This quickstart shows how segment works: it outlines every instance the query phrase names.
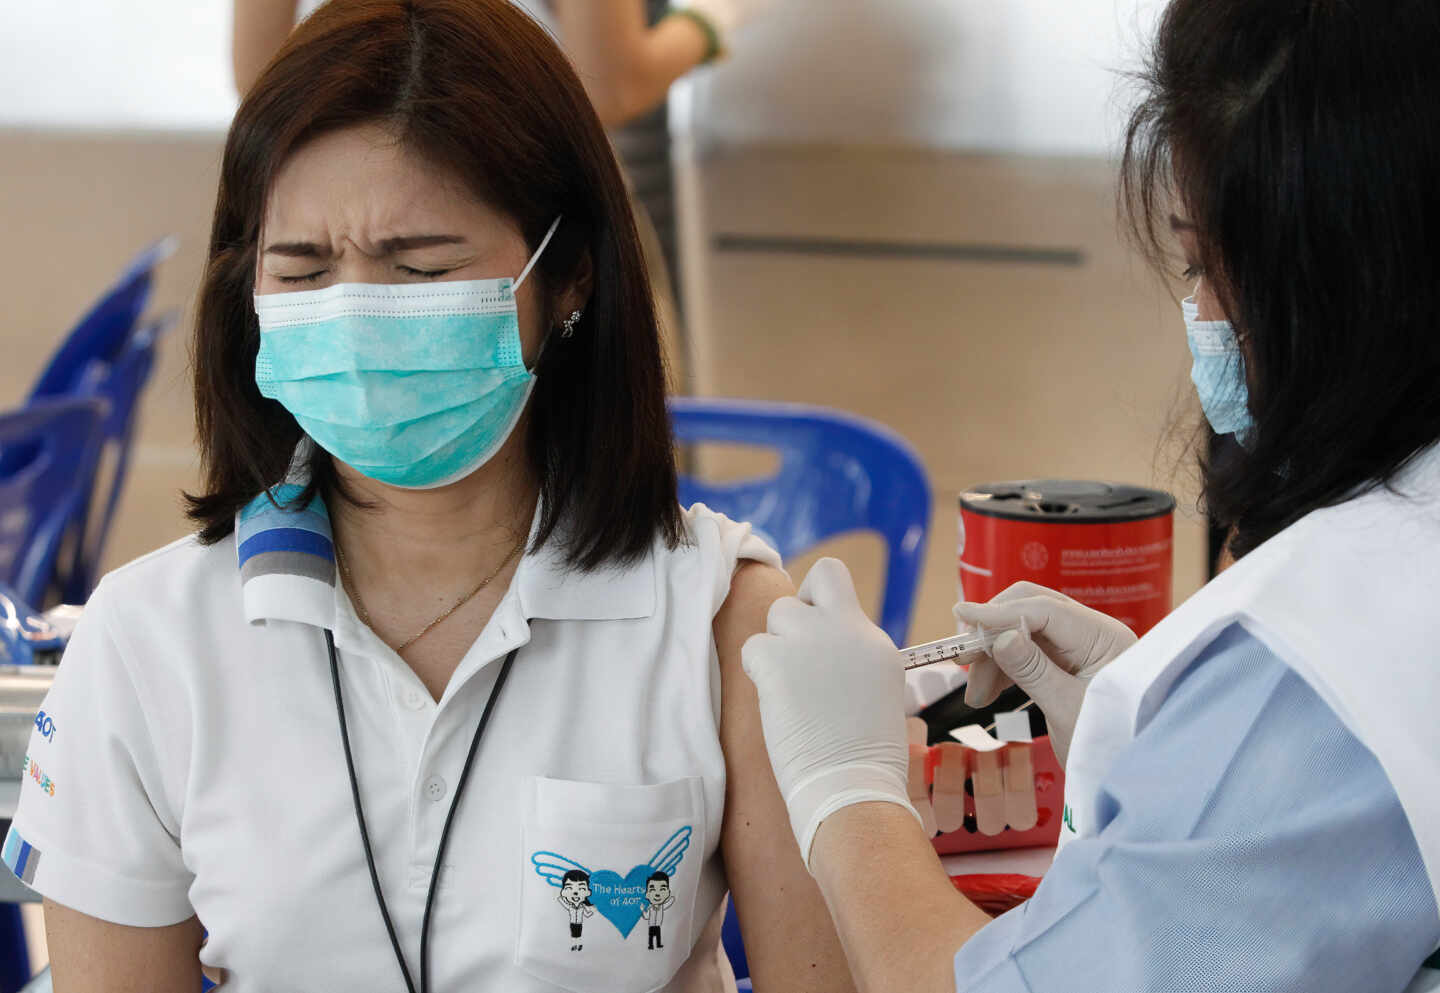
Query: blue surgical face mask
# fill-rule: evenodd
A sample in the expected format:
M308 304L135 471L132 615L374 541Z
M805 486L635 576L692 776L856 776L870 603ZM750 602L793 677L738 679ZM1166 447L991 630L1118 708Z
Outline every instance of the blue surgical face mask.
M282 403L316 444L365 476L394 486L417 489L441 487L468 476L494 456L518 424L536 379L523 363L515 296L559 225L558 217L518 278L407 284L338 284L321 290L255 295L261 338L255 373L261 394Z
M1198 308L1193 296L1182 301L1188 343L1193 359L1191 375L1206 417L1217 434L1234 434L1244 444L1255 425L1248 406L1248 388L1244 358L1233 326L1227 321L1199 321Z

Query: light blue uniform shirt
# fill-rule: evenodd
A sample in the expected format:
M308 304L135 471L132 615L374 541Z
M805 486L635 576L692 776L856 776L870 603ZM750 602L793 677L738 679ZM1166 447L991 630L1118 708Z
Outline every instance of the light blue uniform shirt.
M1150 723L1116 761L1101 785L1109 818L1095 836L1068 843L1031 901L989 924L954 956L957 993L1068 993L1185 990L1400 993L1440 942L1440 913L1410 826L1382 768L1308 685L1248 632L1232 625L1195 661Z

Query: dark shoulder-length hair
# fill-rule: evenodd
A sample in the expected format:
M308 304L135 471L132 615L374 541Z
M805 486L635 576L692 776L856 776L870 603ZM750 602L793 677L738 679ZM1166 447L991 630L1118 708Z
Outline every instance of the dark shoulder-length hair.
M1231 532L1231 551L1242 556L1304 515L1394 481L1398 472L1440 436L1440 270L1436 266L1440 213L1440 3L1424 0L1174 0L1164 15L1141 81L1146 92L1129 122L1122 168L1121 206L1152 260L1163 260L1169 206L1195 224L1201 264L1243 344L1256 430L1244 445L1224 445L1202 458L1205 503L1214 520Z
M334 0L301 23L243 101L228 134L193 344L195 402L205 487L187 500L202 541L215 542L232 532L235 512L282 479L303 432L285 407L260 395L253 376L260 334L252 301L259 231L268 192L278 169L297 148L321 134L363 124L382 124L419 156L467 181L475 196L516 220L532 251L557 214L565 219L538 266L546 316L554 325L559 293L572 284L587 253L593 265L593 292L572 337L550 336L530 401L528 454L541 486L543 514L535 544L562 540L569 563L582 569L638 558L660 535L672 548L682 536L656 312L627 193L608 141L577 77L551 37L508 0ZM311 467L313 488L327 497L340 486L329 457L317 448Z

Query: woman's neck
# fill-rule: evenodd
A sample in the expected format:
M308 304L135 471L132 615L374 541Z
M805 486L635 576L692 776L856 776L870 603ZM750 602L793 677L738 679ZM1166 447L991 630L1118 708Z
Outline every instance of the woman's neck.
M537 483L520 446L507 445L491 461L461 481L435 490L405 490L377 483L338 463L336 468L347 489L360 505L341 499L332 500L329 509L342 556L363 586L437 592L475 585L476 579L499 564L529 533L538 494Z

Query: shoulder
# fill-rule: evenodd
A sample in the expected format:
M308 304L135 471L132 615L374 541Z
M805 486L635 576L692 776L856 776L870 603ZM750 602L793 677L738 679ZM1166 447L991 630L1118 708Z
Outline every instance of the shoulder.
M1240 564L1254 557L1267 578L1296 569L1340 563L1393 562L1396 566L1421 573L1432 583L1440 584L1440 562L1433 556L1414 555L1415 550L1440 544L1440 473L1434 480L1422 472L1387 486L1379 486L1338 504L1312 511L1256 550Z
M1157 630L1201 649L1226 618L1247 618L1251 631L1293 666L1306 659L1327 660L1348 637L1368 642L1376 630L1414 646L1427 646L1440 636L1440 613L1430 608L1440 595L1440 541L1440 479L1435 486L1377 488L1339 504L1311 512L1241 559L1174 612Z
M783 576L779 554L745 523L735 521L700 504L682 511L683 542L673 550L658 541L654 552L657 582L665 599L672 604L702 602L708 610L707 616L714 619L731 596L737 582L746 587L759 581L751 577L758 572Z
M129 665L156 669L169 656L188 656L191 643L224 643L228 626L244 626L241 592L233 535L207 547L192 534L118 568L104 576L85 606L79 626L110 643Z
M719 555L730 560L749 559L765 563L779 569L781 562L778 553L748 523L735 521L701 503L682 510L682 521L692 546L705 555Z
M104 577L86 607L86 614L96 613L108 618L134 620L155 612L168 614L173 621L180 612L234 594L230 601L239 610L240 579L233 535L207 547L196 536L190 535L115 569Z

